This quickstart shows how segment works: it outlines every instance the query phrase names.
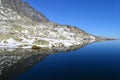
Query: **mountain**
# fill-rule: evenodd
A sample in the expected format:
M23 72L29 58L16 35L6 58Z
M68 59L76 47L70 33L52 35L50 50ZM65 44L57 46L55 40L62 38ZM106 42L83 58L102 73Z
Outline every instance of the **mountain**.
M37 11L27 3L21 0L1 0L0 9L0 47L3 48L26 48L39 49L44 47L47 48L69 48L72 46L78 45L85 42L85 41L89 40L89 42L93 42L96 41L96 37L90 34L89 34L82 30L74 26L66 25L62 25L57 23L51 22L41 13Z
M12 16L14 16L14 12L18 12L17 13L22 16L23 15L29 18L34 21L40 22L44 22L49 21L42 13L40 13L33 8L27 3L22 1L23 0L1 0L1 4L2 4L4 8L3 9L7 11L4 13L10 13L9 9L10 11L10 8L13 12L14 11ZM7 16L6 14L5 16Z

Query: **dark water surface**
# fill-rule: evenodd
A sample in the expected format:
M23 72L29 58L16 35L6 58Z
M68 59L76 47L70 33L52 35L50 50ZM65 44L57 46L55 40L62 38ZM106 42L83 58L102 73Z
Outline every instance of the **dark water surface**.
M106 42L100 42L91 44L84 47L75 51L65 52L60 52L56 54L52 54L47 56L47 57L37 64L27 71L18 76L15 80L120 80L120 41L108 41Z

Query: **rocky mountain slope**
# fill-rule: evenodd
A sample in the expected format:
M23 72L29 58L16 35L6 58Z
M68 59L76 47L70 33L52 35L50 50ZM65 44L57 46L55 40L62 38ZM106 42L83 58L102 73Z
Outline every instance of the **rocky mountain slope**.
M21 18L23 14L24 16L28 17L34 21L41 22L45 22L50 21L41 13L40 13L33 8L27 3L22 1L23 0L1 0L1 3L4 8L3 8L6 12L4 13L10 13L9 10L8 9L9 9L13 11L14 11L12 17L14 16L14 12L17 12L20 16L21 14ZM17 18L16 15L15 17ZM7 9L5 8L9 8Z
M58 48L62 47L63 48L70 47L74 45L78 45L85 42L82 40L89 40L90 42L94 42L96 39L96 37L87 33L84 31L80 29L73 26L65 25L63 25L51 22L41 13L37 11L33 8L27 3L22 1L23 0L1 0L0 9L0 47L3 48L27 48L38 49L43 47L52 48Z

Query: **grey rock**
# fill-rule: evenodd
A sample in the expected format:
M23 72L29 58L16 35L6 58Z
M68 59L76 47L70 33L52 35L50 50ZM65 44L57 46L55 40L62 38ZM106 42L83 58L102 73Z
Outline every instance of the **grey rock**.
M18 13L18 14L23 16L23 15L33 20L34 21L41 22L45 22L49 21L43 14L37 11L31 6L26 2L24 2L21 0L1 0L2 5L5 7L10 8Z

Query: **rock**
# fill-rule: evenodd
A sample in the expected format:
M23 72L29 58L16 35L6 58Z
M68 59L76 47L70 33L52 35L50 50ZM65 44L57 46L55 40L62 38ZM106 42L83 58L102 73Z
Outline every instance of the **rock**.
M18 14L23 16L23 15L33 20L34 21L41 22L45 22L49 21L43 14L37 11L27 3L22 1L23 0L1 0L1 4L2 3L4 7L11 8L12 10L17 12Z
M94 36L80 29L75 27L75 26L66 25L62 25L57 23L51 22L40 12L37 11L27 3L21 0L1 0L0 11L0 47L9 48L26 48L39 49L42 47L51 48L56 47L54 48L59 48L63 49L65 47L73 46L75 45L70 43L79 42L77 43L82 42L85 40L91 40L91 42L94 42L96 40ZM33 45L37 45L38 46L33 46ZM9 40L12 39L12 41Z
M36 49L34 50L38 49L41 49L41 47L35 45L31 47L33 48L31 49Z

